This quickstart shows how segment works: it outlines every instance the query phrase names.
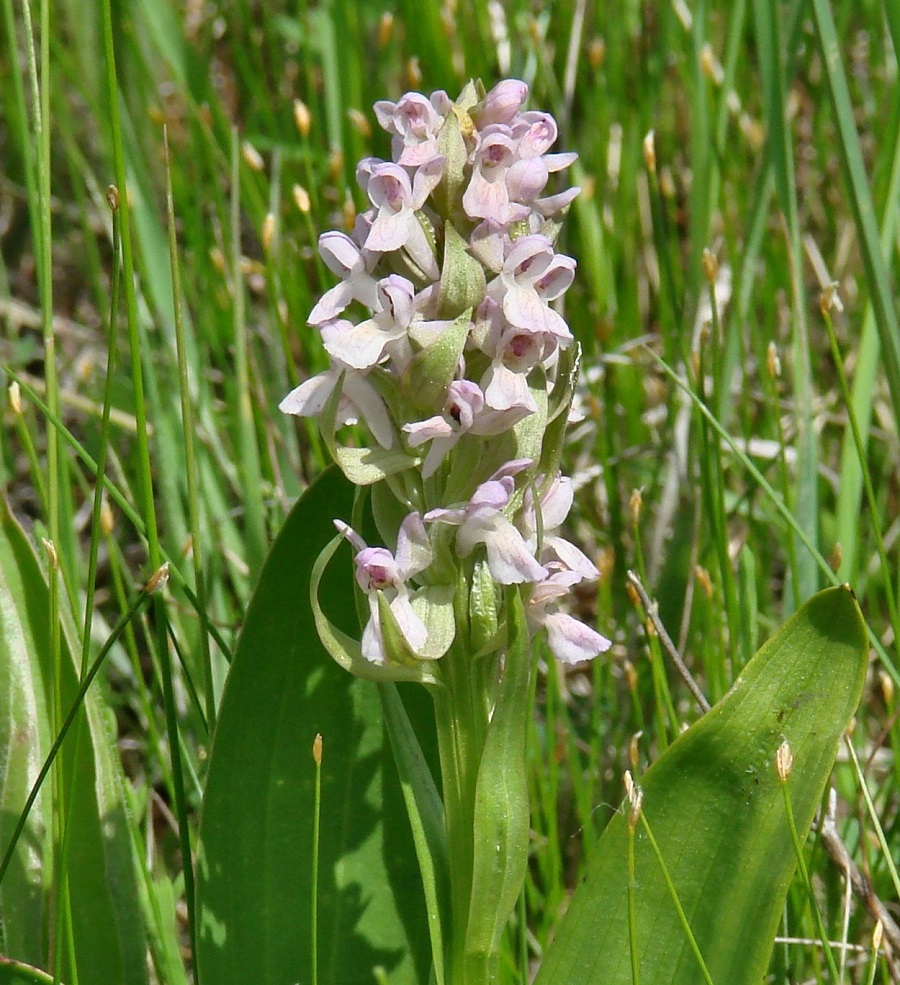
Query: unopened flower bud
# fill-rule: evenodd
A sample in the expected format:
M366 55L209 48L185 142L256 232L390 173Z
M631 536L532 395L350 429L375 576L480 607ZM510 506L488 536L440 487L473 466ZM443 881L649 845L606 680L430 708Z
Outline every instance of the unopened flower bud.
M719 87L724 79L724 71L720 63L714 53L711 46L707 43L701 51L700 58L700 63L701 69L705 77Z
M640 749L639 742L643 735L643 729L632 735L629 744L629 759L632 769L637 771L640 759Z
M718 272L718 262L714 253L707 248L704 248L701 261L703 271L707 280L711 285L715 283Z
M592 69L597 70L602 67L605 59L606 51L606 47L605 40L600 37L595 37L588 43L587 50L588 61Z
M320 766L322 761L323 740L321 734L317 733L314 739L312 750L313 758L316 766Z
M706 597L710 600L713 598L713 587L709 571L704 567L698 564L694 569L694 574Z
M841 546L840 542L836 542L833 547L829 561L831 569L836 572L840 568L843 558L842 546Z
M767 346L766 359L767 372L772 379L776 379L780 378L782 370L782 366L777 346L774 341L770 341Z
M293 113L295 125L298 131L303 138L308 137L311 129L311 113L306 103L299 99L295 99L293 105Z
M308 191L302 185L295 184L292 189L292 193L295 204L299 211L304 214L308 214L311 209L311 203Z
M8 397L11 408L16 415L22 415L22 407L20 389L18 382L14 380L8 385Z
M342 173L344 165L343 153L338 148L334 148L330 153L328 159L327 166L329 178L332 183L337 182Z
M630 809L628 821L629 827L634 830L640 818L643 795L641 788L634 781L630 771L626 771L623 778Z
M42 543L46 551L51 572L55 572L58 568L58 555L54 544L52 540L46 538L42 538Z
M838 286L837 282L832 282L824 287L820 295L820 309L823 315L827 317L833 312L840 313L843 311L843 305L838 292Z
M409 58L406 67L406 76L408 84L413 88L417 88L422 83L422 74L418 56L413 56Z
M380 19L378 29L378 37L377 42L380 49L385 48L390 41L393 32L394 22L394 15L388 11L384 11Z
M883 935L883 924L880 918L876 923L873 931L872 940L872 948L874 952L877 952L881 946Z
M106 198L108 206L113 213L118 212L120 205L120 201L118 187L111 183L107 188L106 193Z
M164 590L168 581L170 572L169 563L165 562L161 567L154 572L148 580L144 588L145 594L155 594Z
M210 249L209 253L210 259L215 269L219 272L223 272L225 269L225 258L222 250L217 246L215 246Z
M350 107L347 111L347 116L355 130L366 140L370 139L372 135L372 130L370 122L360 110Z
M265 217L261 231L261 242L266 254L270 251L275 233L276 227L275 217L273 213L269 212Z
M343 220L344 226L348 231L354 228L356 216L356 209L352 197L348 194L344 202L342 210Z
M263 157L255 147L250 142L245 140L241 146L242 155L248 167L252 170L258 173L264 171L265 163Z
M793 763L793 756L788 741L784 740L779 747L776 754L776 767L779 778L783 784L786 781L792 769Z
M101 503L100 514L100 526L103 536L110 537L114 529L114 512L105 498Z
M881 690L883 699L886 705L890 707L893 703L895 691L895 686L892 678L882 670L879 674L879 683Z
M643 151L646 170L652 174L656 174L657 164L655 146L655 132L652 128L645 136L643 140Z
M659 171L659 182L660 194L666 199L671 200L675 198L676 194L676 188L671 169L667 164Z
M640 597L637 591L629 580L626 584L626 593L633 606L637 607L640 603Z
M636 527L639 525L643 502L642 491L639 489L634 489L631 494L629 502L632 526Z
M636 692L638 684L638 677L636 669L633 663L629 660L625 660L623 664L623 668L625 675L627 686L632 693Z

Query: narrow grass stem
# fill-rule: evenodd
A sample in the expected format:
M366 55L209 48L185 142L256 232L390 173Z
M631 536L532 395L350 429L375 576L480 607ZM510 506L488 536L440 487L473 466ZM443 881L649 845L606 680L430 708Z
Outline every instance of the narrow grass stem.
M319 851L321 804L321 766L323 747L322 736L317 733L313 745L313 755L315 766L315 778L312 855L312 866L310 912L310 939L311 985L318 985L318 897Z
M59 431L65 441L95 478L100 483L133 526L138 535L147 541L147 527L137 511L128 500L125 495L108 476L99 473L94 459L84 447L65 426L57 416L51 416L47 405L33 388L18 374L9 367L4 367L4 371L16 382L47 419L50 424ZM164 562L169 565L172 579L184 593L207 632L212 636L227 662L231 663L231 650L218 628L210 621L176 562L159 546L159 552Z
M858 457L866 500L871 517L871 523L883 572L885 596L894 633L895 645L900 649L900 620L892 576L884 540L882 519L875 496L867 461L866 452L853 401L844 371L842 358L830 313L823 309L823 318L828 332L832 355L854 442Z
M839 578L817 548L809 539L784 501L756 466L721 425L709 409L683 380L656 353L648 349L649 354L662 370L698 407L720 436L742 462L744 467L760 486L802 544L815 560L820 569L832 585L841 584ZM900 684L900 672L891 660L880 640L868 625L867 631L871 644L878 654L885 669L895 684Z
M853 765L868 812L875 829L879 844L883 853L885 864L891 877L896 897L900 897L900 878L895 863L876 809L871 797L870 791L851 740L849 736L845 734L845 745L850 759Z
M129 608L120 618L83 679L68 714L57 732L56 738L35 780L12 834L9 844L0 864L0 885L10 865L17 844L39 792L61 749L69 730L82 706L86 693L103 664L107 656L124 631L159 584L162 575L158 572L142 589Z
M645 813L641 812L640 817L641 824L655 855L675 909L689 945L697 961L702 978L706 985L713 985L712 978L704 960L678 895L677 890L672 880L658 844L647 820Z
M169 154L168 132L164 129L164 147L166 166L166 196L174 319L184 441L184 448L192 558L196 593L199 607L203 614L207 612L206 583L203 564L204 553L200 528L200 516L197 465L194 449L194 425L187 366L180 272L178 256ZM199 635L204 679L207 730L211 734L215 725L216 707L211 654L207 620L202 620Z
M639 958L637 947L637 913L635 863L635 828L628 823L627 838L627 862L628 878L626 890L627 896L628 939L631 970L632 985L640 985Z
M667 679L659 641L656 635L645 625L645 629L650 655L651 672L653 677L654 689L657 699L654 703L657 713L657 726L661 752L669 745L669 738L666 729L666 716L673 736L677 736L679 727L678 720ZM646 573L643 560L639 523L636 517L633 523L633 534L635 546L635 560L639 578L642 582L646 580Z
M787 822L794 848L801 879L807 894L817 933L821 942L824 956L833 982L837 983L840 978L829 939L811 882L805 859L802 845L797 831L787 779L781 779Z

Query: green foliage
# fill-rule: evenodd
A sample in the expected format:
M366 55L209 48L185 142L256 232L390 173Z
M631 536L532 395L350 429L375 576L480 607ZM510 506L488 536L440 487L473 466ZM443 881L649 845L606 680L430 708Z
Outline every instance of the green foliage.
M404 886L417 851L429 884L415 891L415 921L385 882L346 941L319 920L323 981L349 939L366 946L380 921L391 925L392 959L425 981L425 899L433 916L443 895L439 810L403 716L421 733L428 708L413 697L352 682L318 652L327 711L343 714L340 735L314 724L306 690L294 708L276 681L309 682L285 655L233 656L267 545L330 457L316 432L276 412L283 395L326 365L318 333L305 324L315 298L334 281L315 253L316 236L365 203L353 177L358 157L387 154L388 137L372 125L371 102L415 88L459 93L469 77L519 76L562 123L559 149L576 150L581 188L557 245L580 265L564 312L584 350L577 401L585 417L563 437L562 399L541 412L554 431L548 471L559 453L580 484L572 533L604 570L596 592L577 606L616 642L608 660L571 673L539 659L525 754L533 819L526 887L501 943L500 980L521 981L571 933L584 889L561 925L570 894L610 851L621 875L621 819L595 847L622 795L622 771L647 767L644 805L657 838L673 837L653 815L684 793L659 782L685 748L678 731L695 719L688 693L627 597L625 571L637 569L698 683L714 701L725 694L754 651L828 577L805 546L814 544L856 592L877 648L853 733L875 805L869 815L856 777L843 761L834 770L840 836L882 900L896 897L885 855L871 838L877 812L895 857L900 764L896 659L887 603L896 574L897 321L893 303L900 162L897 4L743 0L728 4L536 4L456 4L338 0L326 4L1 2L0 113L4 121L0 192L0 364L22 379L21 411L11 396L0 429L0 483L33 545L49 534L61 562L53 619L47 583L21 530L5 520L0 595L0 853L78 685L80 652L94 659L158 558L172 561L170 587L117 638L0 885L1 952L49 969L51 924L59 923L62 981L73 954L84 983L146 981L146 953L161 985L184 985L197 969L213 985L230 952L217 949L209 890L245 949L223 973L259 981L258 947L282 947L307 975L309 896L278 912L280 943L260 936L262 916L297 896L266 847L287 843L290 873L310 849L311 737L324 732L321 907L342 902L328 888L373 866ZM857 900L844 927L844 882L818 845L806 851L828 935L869 949L872 918ZM846 310L832 317L862 436L859 453L831 361L816 293L835 280ZM816 946L779 942L766 974L776 983L825 980ZM191 940L183 866L202 826L199 961L184 960ZM344 547L322 574L322 613L357 639L338 602L351 592ZM400 458L373 458L341 432L343 466L371 479L403 480ZM778 932L788 940L816 939L807 892L791 883ZM370 832L336 871L350 778ZM104 190L128 178L124 256L115 256ZM308 619L306 575L280 561L287 612ZM245 907L205 870L212 847L257 904ZM167 243L162 124L170 143L174 252ZM108 425L101 409L108 327L116 353ZM240 848L232 851L222 814L231 797L242 806ZM471 286L463 256L447 295L463 311ZM382 805L419 815L413 832L373 816ZM403 769L397 781L377 720L383 713ZM124 313L110 304L113 265L123 266ZM533 420L509 435L509 449L534 448ZM372 509L384 530L397 526L375 484ZM0 981L45 979L0 960ZM100 526L86 520L99 486L107 500ZM435 354L424 380L445 373L454 353ZM83 599L96 588L92 627L86 633ZM704 248L719 261L713 285L703 271ZM293 99L309 107L310 126L296 125ZM253 709L257 735L233 724ZM263 809L272 826L254 827L250 807ZM315 556L291 520L304 563ZM474 436L465 451L478 464L483 448ZM471 479L462 469L453 484L464 497ZM66 854L51 832L70 826ZM243 751L227 772L227 743ZM298 777L297 791L276 786L281 777ZM208 755L216 712L224 722ZM652 128L654 168L643 155ZM873 957L874 981L891 980ZM412 938L416 960L397 956Z
M205 789L198 868L200 914L198 963L201 979L221 985L310 980L312 907L318 911L318 982L339 985L371 983L375 967L383 967L391 983L427 983L429 962L428 930L422 885L400 788L385 739L378 691L371 682L356 679L331 660L319 642L308 591L313 562L330 538L333 517L351 520L353 489L334 468L310 488L290 514L270 552L246 617L222 701ZM320 590L335 619L347 631L355 630L351 567L345 550L323 577ZM318 850L318 899L311 898L315 777L312 743L317 733L322 734L322 827Z
M46 924L59 910L63 871L71 924L58 923L56 933L65 933L77 966L62 962L62 977L121 982L125 985L147 983L145 944L121 770L104 702L92 693L56 764L53 799L46 787L28 819L0 888L0 932L8 952L37 966L50 967L58 960L48 948ZM50 592L32 547L4 502L0 502L0 704L0 760L3 764L0 812L0 843L5 854L35 776L48 753L58 724L54 701L68 712L78 689L78 678L68 642L67 620L54 626L50 616ZM65 821L64 867L50 879L53 839L61 835L53 826ZM51 636L60 633L60 667L53 667ZM64 816L54 818L54 799L68 805Z
M630 940L625 903L630 878L626 869L627 811L614 818L604 833L541 968L536 985L632 984L631 947L637 951L640 980L660 985L699 982L700 972L669 893L659 858L665 865L713 982L749 985L763 980L796 860L775 761L778 746L787 741L794 758L788 788L801 837L809 828L832 769L840 736L858 705L867 666L868 650L865 625L850 589L838 586L816 595L764 645L723 700L678 739L641 779L644 817L655 836L660 858L643 831L638 830L633 888L637 903L636 939Z

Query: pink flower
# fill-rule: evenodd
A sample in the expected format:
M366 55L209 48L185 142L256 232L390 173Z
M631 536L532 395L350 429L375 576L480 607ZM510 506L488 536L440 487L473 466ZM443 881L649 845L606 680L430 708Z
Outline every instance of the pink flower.
M355 558L356 580L369 599L370 617L362 636L361 647L363 656L372 663L384 664L387 659L381 627L378 593L383 593L402 633L413 651L422 651L428 639L427 627L413 609L407 581L427 568L433 560L433 553L428 536L419 513L411 513L404 519L399 531L396 555L381 547L368 547L359 535L339 519L334 521L338 530L351 544L357 552Z
M528 85L520 80L508 79L499 82L487 93L484 99L473 115L478 129L482 130L492 123L510 124L515 117L528 95Z
M377 253L361 250L350 237L340 231L329 231L320 236L318 244L319 252L327 267L341 278L341 282L323 295L310 314L308 324L317 326L336 317L354 300L373 308L376 296L376 279L371 275L379 257Z
M464 434L469 433L484 435L500 434L512 427L531 412L525 405L515 405L500 411L485 406L485 396L477 385L467 380L451 381L442 415L432 417L424 421L403 425L403 430L409 437L409 445L414 448L431 441L431 446L422 466L422 476L426 479L433 475L444 459Z
M363 245L365 249L385 253L405 248L412 258L430 279L436 279L440 272L431 248L416 214L442 178L445 159L439 156L418 167L411 181L408 172L400 165L388 162L374 162L370 159L361 163L357 171L357 176L376 211L370 230Z
M282 399L278 407L282 412L302 417L318 418L344 374L336 421L337 427L357 423L362 419L380 445L387 450L393 447L395 436L394 427L383 398L366 376L336 361L331 368L303 382Z
M528 467L531 463L527 459L509 463L500 471L499 476L479 485L468 504L457 509L434 509L425 515L425 521L448 523L459 527L456 538L456 548L460 557L467 557L480 542L485 545L488 565L493 579L499 584L507 585L541 581L549 574L548 570L537 562L521 534L503 512L511 500L514 490L514 473Z
M612 646L611 641L572 616L559 610L559 603L581 579L577 573L563 569L551 571L546 578L533 587L526 609L527 617L533 632L542 628L547 630L549 648L556 658L565 664L573 664L592 659Z
M421 94L413 92L406 94L396 103L385 100L374 103L374 109L377 120L383 129L394 135L392 141L392 155L396 163L408 167L415 167L429 162L438 156L437 135L449 109L446 93L440 91L433 94L430 100Z
M405 336L414 312L414 288L411 282L398 275L390 275L378 282L378 313L372 318L355 325L348 321L339 319L325 324L321 330L325 349L333 358L354 369L363 370L376 366L385 355L385 349L388 344L401 339Z
M518 238L511 246L500 275L490 285L489 294L501 303L504 316L510 324L518 328L534 332L541 332L554 337L566 345L573 339L572 334L562 317L548 305L547 301L557 299L568 287L574 277L575 261L571 258L556 254L550 241L540 233Z

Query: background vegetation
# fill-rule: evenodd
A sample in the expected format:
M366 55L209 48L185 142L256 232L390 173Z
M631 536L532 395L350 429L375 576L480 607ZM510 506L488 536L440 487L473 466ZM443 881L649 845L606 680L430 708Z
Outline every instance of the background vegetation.
M31 724L53 739L70 698L139 587L166 557L174 566L168 594L119 634L95 686L103 693L92 735L115 732L119 756L93 763L96 774L125 767L123 835L138 861L134 879L155 979L176 985L191 969L184 853L194 843L211 731L234 644L268 546L294 500L327 464L313 429L277 413L280 397L325 363L317 333L304 324L317 295L334 282L315 252L319 232L348 226L363 201L353 175L360 156L388 153L370 104L411 89L458 91L467 78L523 77L531 87L531 107L551 109L561 124L560 148L577 150L580 187L560 244L580 265L564 314L583 345L581 422L571 430L569 464L579 486L576 535L604 572L597 590L578 603L616 643L610 659L571 673L544 663L532 738L533 855L523 904L525 960L537 962L599 833L622 798L622 771L641 771L699 712L628 595L626 570L636 569L708 697L719 699L762 639L814 591L837 579L854 585L877 647L852 740L876 808L868 812L860 779L846 758L837 767L838 829L851 855L882 900L895 898L884 847L897 856L897 533L900 336L891 288L900 178L899 11L893 2L620 2L273 2L4 2L0 62L0 358L10 391L0 431L0 475L12 513L26 526L45 567L59 565L46 603L65 613L63 642L48 633L48 653L68 664L47 670L47 708ZM807 847L829 936L868 950L874 921L863 902L847 900L839 872L817 837ZM790 896L771 970L775 982L824 980L809 903L801 886ZM5 851L23 796L27 758L0 760L0 851ZM55 953L74 945L63 875L72 837L64 837L46 877L57 889ZM64 833L78 806L45 798L51 821ZM862 980L868 955L846 950L846 981ZM107 186L127 186L129 199L114 227ZM16 734L13 684L2 735ZM0 907L13 908L15 882L0 888ZM98 460L109 486L95 498ZM878 981L895 981L883 960Z

